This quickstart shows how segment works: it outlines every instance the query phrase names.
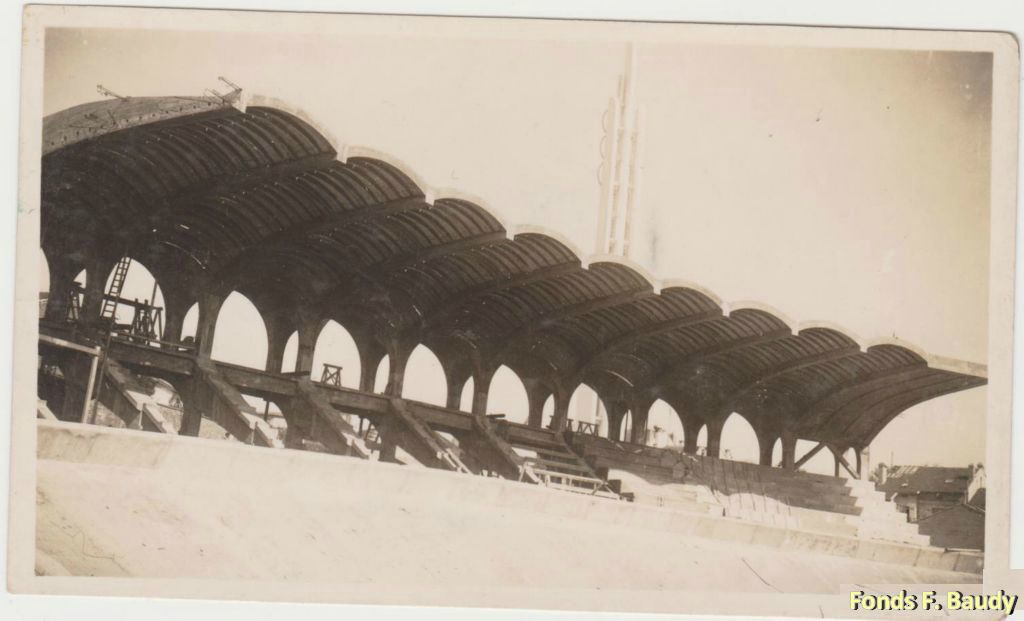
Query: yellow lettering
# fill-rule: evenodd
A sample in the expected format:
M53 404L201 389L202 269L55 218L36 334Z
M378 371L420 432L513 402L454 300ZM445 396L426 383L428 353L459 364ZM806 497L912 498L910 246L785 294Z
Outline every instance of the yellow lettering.
M949 591L947 594L947 606L949 610L959 610L961 605L962 593L958 591Z

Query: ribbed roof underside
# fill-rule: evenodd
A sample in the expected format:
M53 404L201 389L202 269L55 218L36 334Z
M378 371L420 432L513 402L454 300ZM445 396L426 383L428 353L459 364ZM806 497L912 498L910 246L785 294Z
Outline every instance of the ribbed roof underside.
M96 118L127 110L132 122L113 121L107 131L60 146L82 114L59 113L46 120L44 142L54 144L43 159L42 244L48 257L83 257L96 248L115 249L144 263L159 279L178 278L239 290L264 307L272 300L319 313L325 318L366 323L407 334L443 353L468 346L527 375L552 377L568 385L585 382L604 394L645 394L662 398L678 410L696 413L737 411L753 423L794 428L803 437L853 446L866 444L896 415L921 401L986 383L983 374L938 368L913 350L891 343L862 348L848 335L826 326L794 331L773 313L749 307L725 312L712 298L693 288L677 286L656 290L646 277L620 261L600 260L587 264L555 237L533 232L511 235L489 211L467 200L443 198L428 202L424 191L398 168L376 159L355 157L341 163L328 141L307 123L281 110L263 107L236 108L192 101L193 112L173 106L183 98L150 98L133 102L100 102L79 106Z

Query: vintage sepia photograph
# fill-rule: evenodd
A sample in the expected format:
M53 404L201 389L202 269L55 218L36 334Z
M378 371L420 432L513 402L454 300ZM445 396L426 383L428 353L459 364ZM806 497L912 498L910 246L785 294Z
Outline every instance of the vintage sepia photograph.
M1011 34L587 21L30 6L25 17L11 502L8 581L15 592L633 612L858 617L852 598L910 592L923 614L925 590L993 596L1006 614L1023 581L1009 564L1011 371L1019 52Z

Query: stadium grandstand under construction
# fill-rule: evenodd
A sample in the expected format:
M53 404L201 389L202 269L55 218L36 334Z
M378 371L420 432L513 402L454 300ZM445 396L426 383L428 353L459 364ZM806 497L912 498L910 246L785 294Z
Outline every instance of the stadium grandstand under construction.
M618 526L626 510L663 527L663 536L725 541L752 549L778 549L868 563L894 582L913 570L934 581L980 581L981 554L935 547L868 479L867 446L894 418L917 403L986 384L985 366L933 356L891 339L865 343L827 324L796 325L759 305L730 306L696 285L654 280L628 261L605 255L587 258L541 227L506 228L498 215L467 199L433 196L396 164L339 151L311 122L281 108L242 105L230 97L119 97L76 106L45 118L43 128L41 244L50 280L39 322L39 456L41 460L131 465L152 457L121 448L133 443L162 455L222 444L178 437L230 438L246 463L315 451L317 473L357 460L398 463L422 477L487 497L487 485L502 485L501 503L540 505L581 518ZM212 358L220 308L234 291L251 300L266 328L266 363L260 369ZM345 387L339 365L313 365L318 336L330 320L344 326L359 352L358 384ZM436 355L445 378L446 402L428 403L405 396L407 362L420 345ZM510 420L488 392L498 368L509 368L525 387L529 410L524 422ZM751 424L760 450L757 463L722 458L723 423L735 413ZM679 446L651 446L647 414L658 399L669 405L684 431ZM133 263L146 266L162 295L128 299L121 290ZM605 421L573 419L570 401L582 385L596 393ZM836 477L800 471L808 459L824 451L834 456ZM294 370L285 370L285 349L297 333ZM183 335L187 314L196 307L195 334ZM377 386L375 371L388 359L386 386ZM360 463L367 476L390 465ZM797 440L814 443L806 455L797 454ZM84 560L83 572L104 571ZM461 399L470 381L472 399Z

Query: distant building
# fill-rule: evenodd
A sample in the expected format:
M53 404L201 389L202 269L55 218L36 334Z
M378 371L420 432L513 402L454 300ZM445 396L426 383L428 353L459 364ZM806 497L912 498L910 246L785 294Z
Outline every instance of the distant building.
M931 537L932 545L951 548L984 549L985 487L985 469L980 464L963 467L901 466L889 467L881 463L873 475L877 489L885 494L887 500L893 501L901 511L907 514L908 521L918 524L920 532Z

